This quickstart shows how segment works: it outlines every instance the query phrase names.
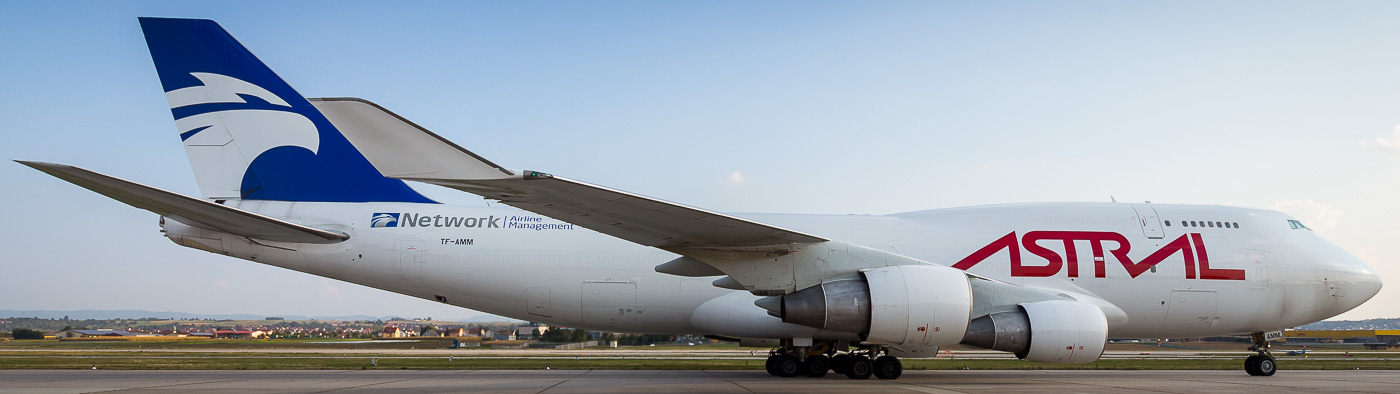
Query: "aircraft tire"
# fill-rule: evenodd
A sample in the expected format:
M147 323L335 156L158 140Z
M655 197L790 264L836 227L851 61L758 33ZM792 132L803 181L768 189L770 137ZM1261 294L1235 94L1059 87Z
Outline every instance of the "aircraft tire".
M873 375L880 379L898 379L902 374L902 363L896 357L890 356L882 356L874 360L873 365Z
M777 376L786 377L795 377L801 374L801 363L795 356L787 355L779 355L774 362L774 369L777 373Z
M846 369L845 374L849 379L868 379L872 376L874 368L870 359L862 356L853 356L847 360L845 368Z
M767 372L771 375L777 376L779 374L775 368L776 359L779 356L775 355L770 355L767 359L765 363L765 368Z
M1258 373L1254 376L1273 376L1277 370L1276 360L1270 356L1258 356L1254 369Z
M1245 371L1251 376L1259 376L1259 373L1256 369L1257 359L1262 356L1254 355L1246 358L1245 363Z
M801 364L802 370L802 374L808 377L822 377L826 375L830 369L828 359L825 355L808 356Z

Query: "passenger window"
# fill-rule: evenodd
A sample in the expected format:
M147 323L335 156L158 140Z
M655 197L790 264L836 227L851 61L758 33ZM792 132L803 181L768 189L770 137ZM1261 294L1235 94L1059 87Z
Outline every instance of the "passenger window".
M1216 227L1223 227L1221 222L1215 222Z
M1190 221L1191 227L1198 227L1197 224L1199 224L1195 221Z
M1214 222L1206 222L1207 226L1212 228L1215 227Z
M1164 225L1170 227L1171 225L1171 221L1169 220L1163 222L1166 224Z
M1239 228L1239 224L1236 222L1232 222L1233 228L1237 229Z

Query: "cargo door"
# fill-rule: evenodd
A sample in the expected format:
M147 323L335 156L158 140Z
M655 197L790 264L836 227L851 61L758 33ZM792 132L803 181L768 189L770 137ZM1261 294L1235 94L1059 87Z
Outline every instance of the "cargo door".
M1163 324L1163 330L1180 330L1184 331L1193 330L1197 331L1209 328L1219 319L1217 313L1219 301L1217 290L1173 290L1168 305L1168 312Z
M582 285L582 314L583 326L592 327L624 327L635 322L636 318L636 282L628 281L585 281Z

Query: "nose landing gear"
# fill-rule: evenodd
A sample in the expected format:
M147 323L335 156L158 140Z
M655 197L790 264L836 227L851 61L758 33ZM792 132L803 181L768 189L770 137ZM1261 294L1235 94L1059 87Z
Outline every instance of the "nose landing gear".
M1265 338L1264 333L1253 333L1252 337L1254 344L1248 349L1259 354L1248 357L1245 361L1245 369L1248 374L1252 376L1273 376L1277 369L1276 360L1269 350L1270 344Z

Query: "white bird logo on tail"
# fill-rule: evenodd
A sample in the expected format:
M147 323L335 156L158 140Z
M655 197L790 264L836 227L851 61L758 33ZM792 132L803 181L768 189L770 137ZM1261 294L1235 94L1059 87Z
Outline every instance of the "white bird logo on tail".
M211 198L241 198L241 182L251 162L267 150L283 146L298 146L317 154L320 143L320 135L314 123L304 115L289 111L258 109L233 109L196 114L177 119L176 124L182 137L204 195ZM286 101L264 88L240 79L213 73L194 72L189 73L204 84L178 89L165 93L171 109L199 104L222 103L247 103L240 95L257 97L273 105L292 108Z

